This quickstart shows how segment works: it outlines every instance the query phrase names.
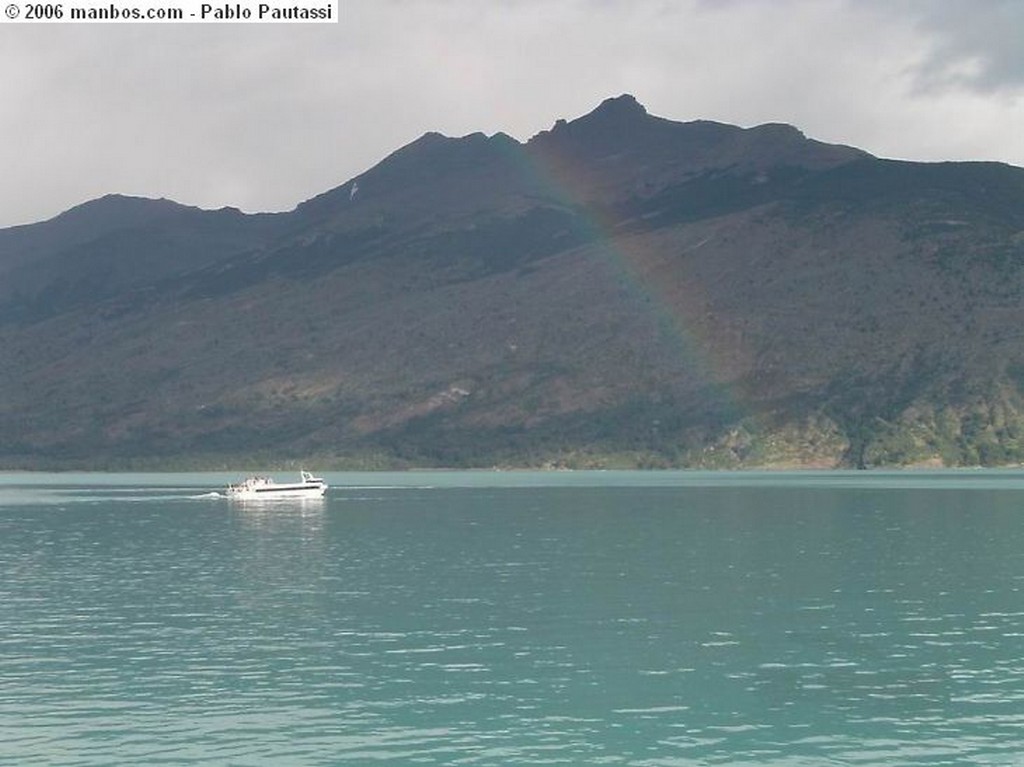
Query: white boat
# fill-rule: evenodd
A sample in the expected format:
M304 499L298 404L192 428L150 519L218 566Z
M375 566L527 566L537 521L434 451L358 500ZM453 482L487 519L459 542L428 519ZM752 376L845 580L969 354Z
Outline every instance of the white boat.
M227 487L226 493L229 498L246 500L263 499L319 498L324 495L328 486L323 479L315 476L303 469L300 473L300 481L293 483L277 483L272 478L261 476L251 476L239 483L232 484Z

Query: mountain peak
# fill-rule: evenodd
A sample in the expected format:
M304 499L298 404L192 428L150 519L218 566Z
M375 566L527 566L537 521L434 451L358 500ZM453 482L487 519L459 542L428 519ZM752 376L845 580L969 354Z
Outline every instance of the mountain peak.
M634 127L650 117L646 109L633 95L624 94L619 96L606 99L589 113L572 121L558 120L549 133L556 135L570 133L593 132L618 132Z
M559 119L550 130L539 133L527 143L535 148L577 145L601 153L629 141L631 137L644 137L659 120L649 115L645 107L639 103L635 97L628 93L605 100L589 113L570 121Z
M746 129L733 125L706 120L678 122L652 115L631 93L606 99L589 113L570 121L558 120L551 130L539 133L528 142L528 150L542 154L575 158L585 168L599 168L602 158L631 158L635 168L660 167L675 174L727 169L763 170L768 167L783 165L821 169L869 156L866 152L849 147L827 144L810 139L794 126L780 123L770 123Z
M645 107L631 94L623 94L617 97L612 97L604 100L590 115L615 116L646 116L648 113Z

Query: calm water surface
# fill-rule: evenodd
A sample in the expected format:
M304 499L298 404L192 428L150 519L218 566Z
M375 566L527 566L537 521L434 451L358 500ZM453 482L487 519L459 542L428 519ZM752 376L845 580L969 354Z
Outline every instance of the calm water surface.
M647 767L719 765L1024 765L1024 472L790 474L618 473L547 474L447 473L327 475L332 487L323 502L253 506L210 495L235 475L0 475L0 765L632 765Z

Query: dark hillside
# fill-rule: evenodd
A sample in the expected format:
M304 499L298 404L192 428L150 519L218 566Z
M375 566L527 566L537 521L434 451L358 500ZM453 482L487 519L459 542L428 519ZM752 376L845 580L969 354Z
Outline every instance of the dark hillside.
M1023 460L1024 170L988 163L917 164L876 159L857 149L819 143L782 124L745 129L709 122L680 123L653 116L625 95L522 143L501 134L451 138L428 133L360 176L283 214L251 217L232 210L203 211L165 202L108 197L41 224L0 231L0 456L7 465L202 465L309 459L325 465L802 466L1007 463Z
M216 263L235 254L260 248L275 235L278 216L247 216L234 209L204 211L164 200L150 200L113 195L77 207L48 222L0 231L0 321L32 321L108 298Z

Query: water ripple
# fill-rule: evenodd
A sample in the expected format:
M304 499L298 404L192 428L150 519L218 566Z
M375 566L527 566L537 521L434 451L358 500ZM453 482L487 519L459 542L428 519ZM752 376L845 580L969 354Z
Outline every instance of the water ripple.
M1024 750L1024 665L1020 660L1023 522L1012 499L945 490L941 499L912 489L885 495L841 488L765 492L764 488L482 488L476 478L472 487L375 488L371 501L337 497L314 509L232 508L179 482L172 491L115 490L101 486L44 488L26 501L0 504L0 764L92 766L116 764L295 765L375 764L500 765L896 765L1012 764Z

